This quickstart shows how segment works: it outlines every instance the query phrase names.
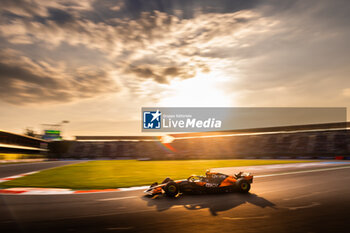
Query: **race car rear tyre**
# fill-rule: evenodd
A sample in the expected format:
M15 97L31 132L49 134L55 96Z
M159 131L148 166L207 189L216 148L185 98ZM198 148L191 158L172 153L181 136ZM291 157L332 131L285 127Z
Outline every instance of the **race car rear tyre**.
M178 184L172 181L168 183L164 188L165 194L170 197L174 197L179 193L179 189Z
M238 191L242 193L246 193L249 192L249 191L251 187L250 183L246 180L243 178L241 178L237 180L237 185Z

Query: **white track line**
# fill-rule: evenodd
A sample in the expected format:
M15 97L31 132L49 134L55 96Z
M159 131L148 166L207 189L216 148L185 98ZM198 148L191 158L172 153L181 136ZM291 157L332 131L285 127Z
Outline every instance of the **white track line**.
M231 220L242 220L257 219L262 219L269 218L269 215L263 215L265 216L260 216L244 217L222 217L222 219Z
M125 197L119 197L113 198L99 199L96 201L106 201L119 200L128 199L135 198L138 196L129 196Z
M289 207L283 207L286 208L289 210L295 210L302 209L311 208L317 206L318 206L321 204L317 202L312 202L311 204L303 206Z
M269 174L254 176L254 178L259 178L270 177L284 175L297 174L308 173L317 172L333 170L345 169L350 168L350 166L344 166L346 167L341 167L325 168L310 170L299 171L285 172L281 173Z
M147 189L151 186L147 185L149 186L139 186L133 187L123 188L119 188L119 191L129 191L142 190Z

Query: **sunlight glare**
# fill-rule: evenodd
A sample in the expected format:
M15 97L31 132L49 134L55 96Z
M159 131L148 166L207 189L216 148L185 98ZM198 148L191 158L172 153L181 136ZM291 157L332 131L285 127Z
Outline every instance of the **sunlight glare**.
M232 96L225 95L224 91L219 88L218 83L226 79L219 76L213 75L213 73L200 73L195 77L190 79L182 80L176 80L172 81L169 90L165 92L163 97L159 103L160 106L169 107L209 107L213 106L218 107L227 107L233 104Z

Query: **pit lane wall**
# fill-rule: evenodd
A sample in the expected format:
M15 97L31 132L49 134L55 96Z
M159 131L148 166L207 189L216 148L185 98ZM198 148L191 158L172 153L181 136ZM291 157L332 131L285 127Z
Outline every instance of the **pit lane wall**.
M60 158L97 159L138 159L142 158L157 159L220 159L243 158L280 158L284 156L290 158L310 157L319 158L329 158L339 156L350 157L350 135L347 129L333 129L331 130L315 130L304 132L292 132L266 133L242 134L204 137L178 138L172 142L167 144L162 143L157 137L150 137L146 139L139 138L135 140L127 139L106 139L56 142L50 145L51 157Z

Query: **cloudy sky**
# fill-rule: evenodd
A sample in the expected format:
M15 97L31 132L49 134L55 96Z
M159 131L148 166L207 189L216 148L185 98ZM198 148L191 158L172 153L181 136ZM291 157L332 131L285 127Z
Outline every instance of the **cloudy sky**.
M63 0L57 1L35 0L0 0L0 129L22 133L25 127L30 127L39 130L42 123L56 123L66 119L71 122L65 126L66 135L123 135L140 134L140 111L142 106L179 106L304 107L350 107L350 14L350 2L346 0L288 0L284 1L276 0L123 0L119 1L101 0Z

